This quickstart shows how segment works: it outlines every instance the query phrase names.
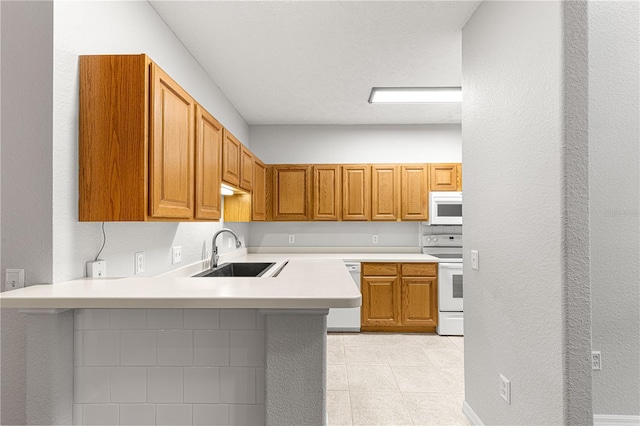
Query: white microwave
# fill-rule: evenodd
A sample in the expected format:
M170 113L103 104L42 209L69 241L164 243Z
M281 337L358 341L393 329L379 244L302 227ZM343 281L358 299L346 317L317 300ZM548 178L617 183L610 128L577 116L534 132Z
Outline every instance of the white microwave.
M430 219L428 223L431 225L462 225L462 192L430 192L430 201L429 205L430 209L429 213Z

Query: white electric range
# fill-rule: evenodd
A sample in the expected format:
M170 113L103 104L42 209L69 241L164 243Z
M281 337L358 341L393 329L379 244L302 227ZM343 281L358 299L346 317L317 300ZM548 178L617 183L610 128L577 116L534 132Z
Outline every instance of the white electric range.
M462 236L450 234L423 236L423 253L439 258L438 291L439 317L436 332L441 335L463 335L463 278L462 255Z

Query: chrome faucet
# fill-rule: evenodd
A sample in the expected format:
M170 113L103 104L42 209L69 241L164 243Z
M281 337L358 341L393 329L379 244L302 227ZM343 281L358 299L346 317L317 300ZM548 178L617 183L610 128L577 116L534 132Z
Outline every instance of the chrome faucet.
M223 228L216 232L213 237L212 242L212 252L211 263L210 268L216 268L218 264L219 257L218 252L218 248L216 244L216 240L219 235L224 232L228 232L234 235L236 248L241 248L242 244L237 234L232 230L227 228Z

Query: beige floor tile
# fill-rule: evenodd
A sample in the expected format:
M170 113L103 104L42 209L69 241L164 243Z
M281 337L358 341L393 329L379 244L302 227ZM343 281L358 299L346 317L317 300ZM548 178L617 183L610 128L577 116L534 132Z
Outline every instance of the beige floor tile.
M333 365L329 364L331 365L327 365L327 390L338 391L349 391L349 384L347 378L347 373L346 366L337 364Z
M389 426L412 425L413 423L408 412L404 407L402 395L398 392L350 392L351 403L354 425L382 425Z
M329 425L352 425L352 413L349 392L347 391L327 391L327 410L329 422Z
M415 425L432 425L436 426L447 425L466 425L466 418L462 412L461 404L455 395L448 393L403 393L404 404L412 419Z
M432 364L438 369L449 368L464 368L464 353L458 349L436 348L434 349L425 349L425 352Z
M347 365L348 386L350 391L399 391L395 378L390 367L385 365Z
M398 345L400 346L392 348L387 348L386 354L389 365L408 366L433 366L423 349L417 346Z
M387 356L387 352L389 351L389 347L385 346L345 346L345 357L347 365L388 365Z
M392 371L401 392L434 392L438 393L445 392L449 392L449 389L445 382L436 369L431 366L392 366Z
M341 333L327 333L327 342L328 344L335 343L343 344L343 334Z
M344 365L346 363L345 358L345 354L344 347L342 343L336 344L335 343L331 344L328 343L327 348L327 364L340 364Z
M464 394L465 389L464 386L464 368L441 368L437 370L440 375L445 382L448 388L452 393L457 394Z
M345 333L343 339L345 347L350 346L396 346L402 342L403 338L401 334L387 333L355 333L351 334Z
M464 340L463 336L448 336L449 340L451 340L460 350L464 351Z
M461 350L449 337L445 336L440 336L436 334L415 335L416 339L416 343L422 347L428 349L452 349Z

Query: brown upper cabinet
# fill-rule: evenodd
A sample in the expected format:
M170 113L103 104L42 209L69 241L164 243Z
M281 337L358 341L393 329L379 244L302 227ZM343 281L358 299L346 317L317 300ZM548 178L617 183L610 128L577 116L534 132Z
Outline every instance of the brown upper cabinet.
M371 191L370 187L371 173L371 165L359 164L361 165L342 165L342 220L365 221L370 220L371 214Z
M142 55L93 55L80 57L79 167L79 221L128 221L213 219L216 194L210 191L220 182L210 181L207 175L216 176L220 171L205 171L202 167L216 163L216 147L221 129L218 123L209 116L196 112L196 104L193 98L146 56Z
M415 220L424 221L428 220L428 198L429 187L428 183L429 167L427 164L417 164L413 165L403 165L400 167L401 171L402 193L401 198L401 220Z
M395 221L399 219L398 212L400 193L400 182L399 169L397 165L371 165L371 220L378 221Z
M253 180L252 203L252 221L267 221L267 166L255 157L253 165Z
M319 220L336 221L341 219L341 167L338 165L313 165L313 220Z
M240 166L240 188L251 192L253 183L254 163L254 158L252 152L243 145L241 145Z
M223 126L200 105L196 105L196 145L195 154L196 172L196 201L195 218L200 219L219 220L221 215L221 195L220 190L221 178L220 174L222 158L222 142Z
M224 129L223 143L222 176L222 181L233 187L238 188L240 187L241 173L241 161L242 145L239 140L232 135L227 129Z
M311 166L307 165L273 165L272 170L273 212L273 220L280 221L305 221L311 219Z
M454 163L449 164L430 164L430 187L431 191L461 191L461 171L460 164Z

